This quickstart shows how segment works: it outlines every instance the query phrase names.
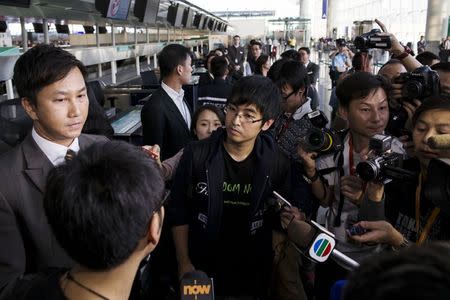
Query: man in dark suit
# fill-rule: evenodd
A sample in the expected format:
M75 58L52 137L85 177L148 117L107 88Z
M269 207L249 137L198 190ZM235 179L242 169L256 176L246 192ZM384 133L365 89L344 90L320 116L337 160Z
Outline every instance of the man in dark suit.
M236 34L233 38L233 45L231 45L228 49L228 54L229 62L234 69L237 73L243 74L243 65L245 58L244 53L244 49L240 44L240 36Z
M319 96L317 90L317 83L319 76L320 69L319 65L314 63L310 61L310 49L307 47L302 47L298 49L299 56L299 60L306 68L310 85L308 91L308 95L311 99L311 108L316 109L319 104Z
M23 274L36 272L44 268L71 266L73 262L57 242L49 226L44 212L42 200L48 172L55 166L65 162L66 157L68 158L97 141L107 141L104 137L80 134L87 116L89 103L85 83L86 70L82 63L69 53L59 48L48 45L39 45L24 53L15 64L13 79L25 110L33 121L33 129L23 142L0 158L0 291L7 285Z
M226 80L228 72L228 62L226 58L222 56L217 56L212 59L211 64L211 71L214 77L213 83L203 86L200 88L198 101L200 105L211 104L221 108L224 108L226 102L228 97L231 93L233 85Z
M162 80L160 88L152 94L144 106L141 112L141 119L143 127L143 137L145 145L151 145L158 144L161 148L161 152L160 156L162 160L172 157L192 139L190 132L191 116L191 110L184 98L184 93L182 86L190 81L192 69L191 62L191 57L187 48L178 44L169 44L158 55L158 61Z

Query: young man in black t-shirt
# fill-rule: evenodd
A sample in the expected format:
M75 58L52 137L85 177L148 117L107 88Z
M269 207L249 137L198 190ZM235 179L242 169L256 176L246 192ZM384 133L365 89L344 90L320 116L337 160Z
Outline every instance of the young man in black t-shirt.
M168 208L175 244L180 277L195 268L207 272L215 281L215 293L220 296L257 296L263 299L267 294L267 286L272 263L272 231L274 223L267 212L267 201L274 190L286 196L289 189L289 163L279 150L271 135L264 133L272 124L280 111L280 94L275 85L267 78L255 76L243 78L235 84L232 93L227 102L225 128L217 130L210 138L190 144L185 149L179 165L172 190L172 198Z

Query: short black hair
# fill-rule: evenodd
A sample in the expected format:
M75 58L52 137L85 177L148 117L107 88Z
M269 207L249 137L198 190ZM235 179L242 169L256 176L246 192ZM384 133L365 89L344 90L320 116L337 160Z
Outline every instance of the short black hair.
M108 270L121 264L134 252L139 242L146 236L153 213L160 209L164 191L164 182L160 171L153 160L139 147L120 141L99 142L81 152L71 161L55 168L49 173L44 200L44 208L50 225L57 240L62 247L74 260L83 266L93 270Z
M20 98L27 98L31 105L37 105L37 95L43 88L64 78L73 68L78 68L85 79L87 73L86 69L82 62L78 60L75 56L61 48L45 44L38 44L21 55L14 66L13 81Z
M282 58L289 59L296 61L299 61L300 57L299 52L293 49L289 49L289 50L284 51L281 55Z
M237 106L254 104L262 115L263 121L264 122L271 119L275 119L281 112L281 95L279 90L269 78L258 75L252 75L254 76L243 77L234 84L231 94L227 100L227 105L232 104Z
M255 66L255 72L254 74L262 75L262 68L266 63L269 59L269 56L266 54L261 54L256 61Z
M310 54L310 48L308 47L300 47L298 50L299 53L301 50L305 51L309 56Z
M391 86L387 79L382 76L378 75L374 75L370 73L366 72L356 72L346 77L337 85L336 90L336 94L339 100L339 103L342 107L347 108L349 107L351 101L357 99L364 98L374 92L379 88L383 89L387 95L390 90Z
M272 73L270 78L273 80L276 85L280 90L287 85L291 86L294 92L298 92L302 87L307 87L309 83L309 79L307 73L307 71L304 65L298 61L291 60L287 60L282 62L279 70L276 74Z
M182 65L190 55L189 49L181 45L177 44L169 44L162 49L158 54L157 57L160 70L161 79L163 79L170 75L175 69L178 65Z
M223 126L225 122L225 117L223 111L216 106L211 104L206 104L197 108L192 117L191 126L191 132L192 136L195 136L194 130L196 129L197 122L199 117L202 112L208 110L216 114L220 121Z
M269 77L274 83L279 76L279 73L281 69L282 66L288 61L290 61L291 60L286 58L282 58L274 62L268 72L267 77Z
M210 63L211 68L211 72L214 77L223 77L226 73L228 69L228 60L224 57L226 56L217 56L213 58Z
M429 51L425 51L419 54L415 57L422 65L426 65L431 66L433 60L440 60L440 58L436 55L433 53Z
M260 41L256 40L251 40L250 43L251 48L252 46L257 45L260 47L258 48L262 48L262 43Z
M431 243L420 246L413 246L397 253L393 252L386 252L372 256L364 261L359 268L352 273L348 281L344 287L343 296L343 300L361 300L408 299L412 300L427 299L435 299L442 300L450 298L450 268L449 243Z
M234 34L233 39L236 38L240 38L240 36L239 35L235 35Z
M431 65L431 69L437 71L450 72L450 62L440 62L436 64L432 66Z
M441 94L431 96L426 98L423 100L421 105L416 109L412 118L412 122L413 126L415 126L420 116L420 115L429 110L438 109L450 110L450 94L446 93L439 93Z

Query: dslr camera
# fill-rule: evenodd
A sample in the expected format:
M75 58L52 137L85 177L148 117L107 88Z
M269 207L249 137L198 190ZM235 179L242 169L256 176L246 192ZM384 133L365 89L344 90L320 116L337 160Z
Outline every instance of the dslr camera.
M282 151L292 160L299 161L297 150L299 145L306 151L319 153L317 155L323 155L336 152L343 149L343 145L339 136L333 131L326 128L328 120L321 110L316 110L307 114L298 120L293 120L285 126L283 124L279 124L278 129L276 127L276 139Z
M406 101L412 101L412 99L417 99L422 100L427 97L434 95L439 94L440 88L440 82L438 72L431 70L429 66L421 66L413 71L406 73L401 73L395 80L396 83L403 83L403 88L402 93Z
M403 155L393 152L391 148L393 139L393 137L381 134L376 134L370 139L369 146L371 153L368 160L360 162L356 167L356 171L360 178L365 181L376 181L381 182L384 184L388 183L394 179L403 180L411 180L416 175L412 172L402 169L403 161Z
M391 48L391 41L389 36L381 36L377 35L380 34L382 30L377 29L373 29L369 32L368 32L356 37L355 38L353 43L356 49L365 50L374 48L383 49L387 49Z

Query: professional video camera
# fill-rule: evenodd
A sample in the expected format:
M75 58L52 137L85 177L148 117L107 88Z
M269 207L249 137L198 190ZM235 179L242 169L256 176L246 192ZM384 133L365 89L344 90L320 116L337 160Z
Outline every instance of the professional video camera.
M289 122L287 127L283 127L276 129L277 133L276 139L281 149L290 159L299 160L298 154L297 153L299 145L306 151L312 152L313 151L318 153L318 155L323 155L340 151L343 147L340 137L333 131L324 127L328 124L328 120L321 110L316 110L295 121Z
M387 49L391 48L391 41L389 36L380 36L381 31L378 29L372 29L369 33L365 33L360 36L355 37L353 44L354 44L355 48L362 50L373 49L371 48Z
M399 154L392 151L391 146L393 137L380 134L377 134L370 139L369 146L372 153L368 160L360 162L356 167L356 171L360 178L366 181L378 181L384 184L388 183L393 179L404 180L408 181L414 179L415 173L402 169L403 159L402 154Z
M413 71L406 73L402 73L395 79L395 83L403 83L403 89L402 93L405 101L412 101L413 99L417 99L422 100L427 97L434 95L439 94L440 90L440 82L438 73L427 66L421 66Z

